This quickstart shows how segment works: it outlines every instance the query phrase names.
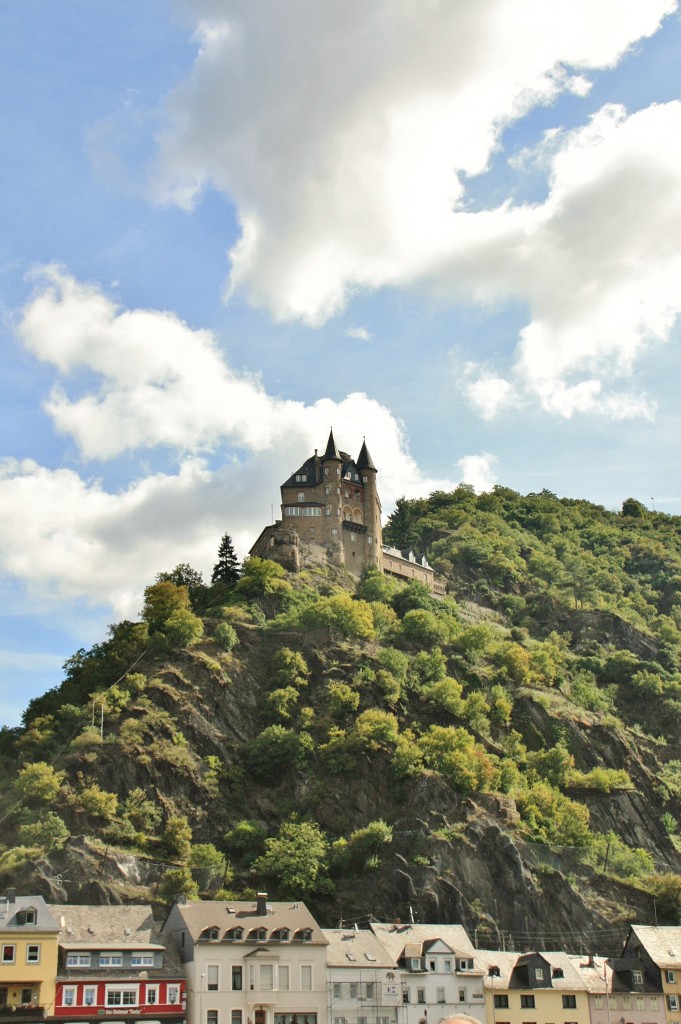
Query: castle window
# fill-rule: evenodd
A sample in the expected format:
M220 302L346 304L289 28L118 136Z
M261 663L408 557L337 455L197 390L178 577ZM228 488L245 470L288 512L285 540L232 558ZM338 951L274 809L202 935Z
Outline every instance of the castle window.
M325 510L326 515L329 516L331 512L331 510L328 506Z
M356 539L356 534L352 533L351 532L350 537L350 538L353 543Z
M370 546L372 543L372 538L371 536L367 536L367 542ZM392 565L392 563L388 563L391 565Z
M305 496L304 492L298 492L298 495L297 500L301 502L305 500Z
M328 495L330 494L330 489L327 485L327 487L325 487L325 494Z
M325 467L324 470L324 474L325 476L328 475L328 467Z
M366 476L362 477L362 483L366 483L368 482L368 478Z
M332 534L333 536L337 536L338 532L338 530L334 528L333 530L332 528Z

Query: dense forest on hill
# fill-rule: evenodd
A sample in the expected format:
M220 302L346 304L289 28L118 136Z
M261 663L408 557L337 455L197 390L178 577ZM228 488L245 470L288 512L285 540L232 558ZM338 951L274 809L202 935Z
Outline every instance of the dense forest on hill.
M140 621L114 624L103 642L68 659L62 683L29 704L21 729L4 730L1 754L2 878L61 901L171 900L177 892L230 897L266 888L274 898L303 897L326 925L375 917L461 921L485 943L583 944L585 934L614 944L626 921L678 923L681 904L681 747L677 726L681 700L681 519L650 512L630 498L619 513L545 492L523 496L502 486L480 496L462 486L421 500L400 500L384 531L387 542L423 553L447 584L448 596L438 601L419 583L404 584L371 570L358 582L339 569L323 565L294 575L269 560L248 559L238 577L229 567L208 587L188 565L160 575L147 589Z

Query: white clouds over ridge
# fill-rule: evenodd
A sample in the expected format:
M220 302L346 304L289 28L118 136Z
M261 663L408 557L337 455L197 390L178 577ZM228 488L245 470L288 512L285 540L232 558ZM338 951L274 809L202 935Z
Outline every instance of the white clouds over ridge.
M455 4L406 0L320 4L304 0L285 6L266 0L184 0L196 20L200 47L191 78L167 98L167 127L161 139L156 183L158 196L190 206L208 185L223 191L237 205L243 236L232 250L231 288L242 288L253 303L266 306L277 316L317 324L338 311L355 289L426 284L448 297L484 303L518 297L529 305L531 318L518 340L515 378L508 384L505 405L531 400L560 415L599 410L611 416L650 415L652 404L639 394L619 394L603 381L630 372L633 360L651 337L665 337L676 315L675 258L679 204L681 118L674 102L627 115L621 108L606 108L581 129L553 136L547 167L550 191L544 203L468 212L464 176L484 173L507 125L566 90L585 95L588 71L614 65L635 41L653 33L676 6L674 0L555 0L469 0ZM474 402L489 395L500 409L500 386L470 394Z
M32 352L61 371L72 393L68 397L62 380L45 405L59 430L73 439L86 459L107 459L124 452L168 446L180 453L178 474L153 473L112 494L97 480L84 480L74 469L49 470L32 460L0 462L0 516L4 524L0 545L0 569L44 594L111 604L119 614L134 615L139 610L141 589L159 571L186 560L207 572L213 564L220 535L227 529L243 555L270 517L270 504L278 502L278 485L314 447L324 446L331 423L339 443L356 455L366 434L381 475L381 492L387 507L400 495L414 496L455 485L451 479L425 479L408 452L401 426L386 408L362 393L351 394L339 403L323 397L311 406L269 396L257 379L233 373L209 332L192 329L171 314L150 310L121 310L96 286L83 284L56 267L46 267L37 278L37 289L18 321L18 335ZM214 450L227 452L223 466L211 469L204 456ZM473 461L470 483L482 481L481 465Z

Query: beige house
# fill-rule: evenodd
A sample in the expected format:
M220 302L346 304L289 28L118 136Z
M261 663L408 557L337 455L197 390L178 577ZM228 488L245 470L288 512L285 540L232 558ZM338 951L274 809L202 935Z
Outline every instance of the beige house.
M661 991L654 977L635 956L605 960L601 957L570 956L587 987L589 998L591 1024L647 1024L665 1024L664 1002Z
M343 929L324 929L323 933L328 942L327 953L328 1024L398 1024L398 1014L402 1004L400 974L395 960L373 933L367 930Z
M478 960L478 955L462 925L432 924L393 924L371 923L371 930L394 958L400 970L402 1007L401 1024L436 1024L458 1013L466 1014L481 1021L485 1021L484 970Z
M0 1021L11 1020L15 1022L51 1016L54 1010L58 952L57 936L59 928L43 898L39 896L17 896L15 889L8 889L6 896L0 898Z
M488 1024L590 1024L589 989L567 953L559 952L533 952L522 954L493 951L477 951L478 960L485 970L485 999Z
M161 930L166 939L174 941L187 971L187 1019L190 1024L325 1024L327 1003L326 964L327 938L303 903L295 902L268 902L266 894L259 894L256 901L196 901L175 903Z
M636 963L637 979L643 978L643 986L635 993L650 998L659 992L666 1020L671 1024L681 1023L681 927L669 926L645 926L635 925L630 928L623 950L623 960L631 959ZM625 1024L629 1019L628 1013L625 1018ZM652 990L646 986L655 986ZM619 1016L615 1019L619 1023Z

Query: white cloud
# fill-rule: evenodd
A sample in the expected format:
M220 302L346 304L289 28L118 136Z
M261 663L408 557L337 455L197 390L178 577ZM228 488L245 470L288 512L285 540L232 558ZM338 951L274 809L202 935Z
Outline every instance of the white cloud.
M511 387L559 416L597 410L607 415L650 415L654 404L634 392L621 395L604 382L628 373L649 339L666 337L677 313L681 121L678 104L669 103L627 116L621 108L605 108L587 126L568 134L552 129L535 157L550 175L550 195L542 204L466 212L465 177L485 171L506 126L566 90L582 97L589 91L589 71L615 65L634 42L657 31L662 18L677 8L673 0L561 0L490 0L427 4L414 0L376 5L361 3L279 5L270 0L233 0L228 6L212 0L185 0L196 22L199 50L191 77L167 99L155 184L158 197L191 205L210 184L235 201L243 231L233 250L230 289L243 288L252 302L267 306L277 316L317 324L338 311L355 289L428 282L446 298L498 303L513 297L529 305L530 320L520 336L516 373L507 390L497 374L468 394L486 416L505 406Z
M364 341L370 341L372 336L370 332L364 327L354 327L356 328L351 328L346 331L347 336L353 338Z
M243 556L279 505L279 485L315 448L325 446L330 423L340 446L358 455L364 434L377 466L385 510L400 495L414 496L454 485L451 480L425 478L410 455L401 425L384 406L358 392L338 402L323 397L311 406L270 397L257 380L234 373L227 365L211 333L192 329L170 314L149 310L121 311L94 285L85 285L52 266L37 277L37 290L17 323L20 336L33 353L69 376L71 398L60 383L45 406L58 427L73 438L85 457L105 459L121 452L167 445L180 451L178 473L153 473L116 493L70 469L48 469L31 460L6 459L0 462L0 571L26 583L38 595L111 604L119 615L135 615L140 606L142 588L159 572L185 560L209 574L221 534L228 531ZM218 447L228 453L221 468L212 470L201 453Z
M457 463L462 472L462 482L472 485L477 493L488 491L496 484L496 476L495 467L498 461L496 456L486 452L476 455L468 455L461 458Z
M463 391L470 402L485 420L491 420L503 409L512 405L517 401L513 387L509 381L483 372L476 380L467 379L463 384ZM470 363L466 368L465 377L470 378L476 371L476 367Z

